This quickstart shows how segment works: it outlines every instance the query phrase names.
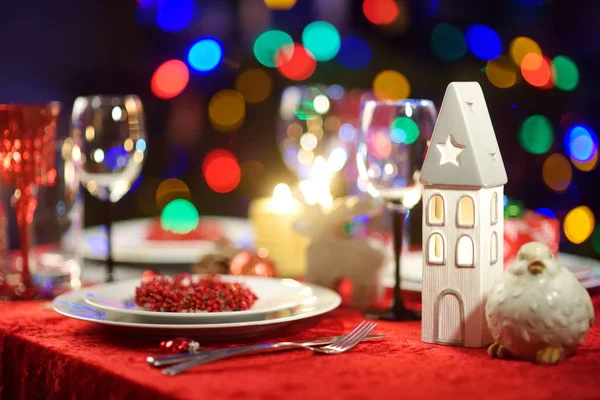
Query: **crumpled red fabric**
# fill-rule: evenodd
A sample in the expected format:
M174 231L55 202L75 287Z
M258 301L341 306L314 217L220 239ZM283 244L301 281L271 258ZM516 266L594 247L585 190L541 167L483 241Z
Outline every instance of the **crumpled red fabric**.
M333 356L319 356L306 351L293 351L226 360L200 367L179 376L167 377L146 364L145 357L159 352L159 339L147 339L64 317L51 310L46 302L0 303L0 399L236 399L288 399L293 400L322 399L484 399L600 399L600 292L593 296L596 309L596 321L576 355L556 366L539 366L527 362L490 359L485 350L439 346L421 343L420 322L401 323L379 322L375 332L385 334L386 338L362 343L350 352ZM346 333L364 318L359 310L341 308L319 319L297 323L266 337L241 341L235 344L248 344L272 340L299 340ZM200 340L202 346L218 345Z

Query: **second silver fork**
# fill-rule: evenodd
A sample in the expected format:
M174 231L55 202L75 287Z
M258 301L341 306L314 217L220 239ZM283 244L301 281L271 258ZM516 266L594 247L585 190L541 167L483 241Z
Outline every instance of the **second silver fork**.
M180 363L169 367L162 370L163 374L168 375L175 375L200 365L219 360L244 354L259 353L299 348L307 349L319 354L323 354L330 355L343 353L353 348L371 332L377 325L373 322L364 321L346 335L342 336L338 341L327 346L321 347L316 347L294 342L286 342L272 343L260 348L242 349L232 348L211 356L200 359L196 359Z

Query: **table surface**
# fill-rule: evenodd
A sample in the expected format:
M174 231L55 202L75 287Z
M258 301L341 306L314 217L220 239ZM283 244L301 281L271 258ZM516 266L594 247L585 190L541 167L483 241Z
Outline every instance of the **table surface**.
M600 399L600 293L593 293L597 320L579 350L573 357L555 366L540 366L526 362L490 359L485 349L470 349L426 344L421 342L419 322L397 323L380 321L374 332L387 335L385 339L364 342L348 353L332 356L319 356L306 351L293 351L226 360L200 367L179 376L167 377L145 363L146 356L159 353L157 341L123 334L95 324L69 319L54 312L48 302L26 302L0 303L0 399L40 398L123 399L304 399L447 398L551 398ZM358 310L340 308L319 319L300 322L270 336L236 343L248 344L269 340L301 340L346 333L364 319ZM205 346L224 345L212 343L200 343Z

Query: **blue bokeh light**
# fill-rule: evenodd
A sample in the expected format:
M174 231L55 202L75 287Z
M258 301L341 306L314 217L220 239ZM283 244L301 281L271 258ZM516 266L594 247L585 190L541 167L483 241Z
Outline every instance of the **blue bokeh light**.
M565 137L565 147L570 157L577 161L583 162L588 161L596 154L598 147L598 140L596 135L591 128L584 125L575 125L569 129Z
M212 38L204 38L195 42L190 48L188 52L188 57L187 59L190 66L195 70L199 72L209 72L215 69L221 62L223 55L223 50L221 44L216 40Z
M367 42L356 36L349 36L342 39L340 50L337 56L340 63L345 67L352 70L358 70L365 67L370 61L372 54L371 49Z
M391 138L393 142L400 144L405 142L406 140L407 135L404 129L398 128L394 129L392 129L391 134Z
M327 90L327 94L331 99L338 100L342 97L344 93L344 89L339 85L334 84L330 86Z
M355 130L354 126L348 123L341 125L339 129L339 135L342 140L347 141L353 141L355 137Z
M135 145L137 151L143 152L145 151L147 147L146 142L144 139L140 138L141 139L138 139Z
M158 6L157 17L156 17L158 26L162 29L169 32L179 32L188 26L192 21L194 14L194 0L161 0Z
M468 28L465 35L468 46L472 53L479 58L485 60L492 60L498 58L502 52L502 44L499 36L494 30L484 25L474 24Z
M556 219L556 215L555 214L551 209L547 208L540 208L535 210L536 213L546 216L551 218Z
M107 167L114 170L123 168L127 163L130 157L128 151L122 146L114 146L105 153L104 162Z

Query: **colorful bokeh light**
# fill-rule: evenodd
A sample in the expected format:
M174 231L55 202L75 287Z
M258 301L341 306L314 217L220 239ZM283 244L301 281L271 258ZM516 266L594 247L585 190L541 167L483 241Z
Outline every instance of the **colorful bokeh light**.
M175 199L165 206L161 214L160 220L162 229L166 231L170 231L179 234L186 234L194 230L198 226L199 220L199 214L195 206L189 201L185 199Z
M288 10L294 7L297 1L298 0L264 0L264 4L270 9L275 10Z
M282 47L292 45L293 43L291 36L284 32L279 30L270 30L263 33L255 40L253 49L256 59L263 65L270 68L274 68L278 66L277 54Z
M268 73L261 69L257 68L250 68L239 75L236 81L235 88L243 97L246 102L250 104L255 104L260 103L267 99L272 90L272 81Z
M214 128L221 132L231 132L237 130L243 123L245 116L245 104L243 96L237 91L229 89L225 89L216 93L211 99L208 106L208 112L210 121Z
M547 217L555 219L557 218L554 212L549 208L543 207L545 208L540 208L535 210L536 213L543 215Z
M535 53L528 53L523 59L521 65L521 74L526 81L533 86L540 88L548 88L552 87L550 61L542 55Z
M579 71L574 61L567 57L562 55L559 55L552 60L552 81L557 88L566 91L571 91L575 89L579 82Z
M491 84L499 88L509 88L516 84L517 80L517 69L511 60L506 56L501 56L493 60L488 61L485 72L487 77Z
M468 46L471 52L477 57L486 61L498 58L502 52L502 44L498 35L494 30L487 26L479 24L474 24L468 28L465 35Z
M587 172L591 171L597 166L598 160L598 152L596 151L591 159L582 162L576 160L572 158L571 159L572 164L578 169L582 171Z
M311 52L304 48L301 44L295 43L291 45L287 45L278 51L276 58L277 58L278 70L282 75L291 80L300 81L307 79L313 74L316 68L316 61Z
M191 196L189 187L182 180L174 178L170 178L165 180L160 183L156 191L156 203L159 209L163 209L167 204L176 199L183 198L181 199L191 200Z
M565 191L570 185L572 177L572 169L570 164L566 157L561 154L556 153L548 157L544 162L542 170L542 176L546 185L554 191L561 192Z
M594 230L595 222L595 218L593 213L588 206L578 206L569 212L566 216L563 223L563 228L565 235L570 242L577 244L581 244L591 236Z
M187 56L188 63L194 70L205 73L214 70L221 62L223 55L222 45L217 40L210 38L204 38L195 42L190 48L188 52L188 58Z
M532 39L527 37L516 37L511 43L509 49L509 53L510 57L514 64L520 67L525 56L530 53L542 55L541 47Z
M339 33L333 24L323 21L316 21L307 25L302 32L302 42L305 48L311 52L317 61L328 61L334 58L339 53L341 42Z
M349 36L342 39L339 52L337 56L338 61L345 67L352 70L358 70L363 68L368 64L371 59L372 55L371 49L367 42L356 36Z
M392 140L396 143L412 144L416 141L419 135L419 128L415 121L407 117L402 116L395 119L392 124L391 129L391 136Z
M533 115L524 120L524 121L520 128L518 135L518 139L519 143L524 150L532 154L543 154L549 151L553 143L554 137L554 131L551 122L544 115Z
M384 70L376 76L373 82L373 90L376 97L380 100L399 100L409 98L411 87L406 77L398 71L388 70Z
M151 80L151 89L155 96L163 99L167 99L175 97L183 91L187 85L189 80L189 72L187 66L182 61L176 60L170 60L160 65L154 73Z
M230 152L224 149L216 149L208 153L204 159L202 167L203 175L209 187L214 191L218 193L227 193L233 191L239 184L241 177L241 170L237 158Z
M160 28L169 32L177 32L182 30L190 24L193 18L195 6L193 0L160 0L157 12L156 21Z
M392 23L398 18L399 12L399 8L394 0L364 0L362 7L364 15L371 23L379 25L384 25Z
M433 30L430 44L434 55L441 60L446 61L456 61L465 55L467 51L467 45L462 31L457 27L448 23L439 23Z
M585 162L591 160L598 151L598 139L594 131L590 127L579 124L570 128L565 136L564 145L570 157L575 160L581 162Z

